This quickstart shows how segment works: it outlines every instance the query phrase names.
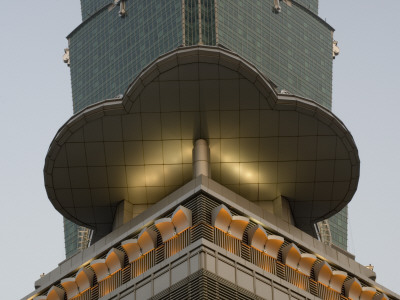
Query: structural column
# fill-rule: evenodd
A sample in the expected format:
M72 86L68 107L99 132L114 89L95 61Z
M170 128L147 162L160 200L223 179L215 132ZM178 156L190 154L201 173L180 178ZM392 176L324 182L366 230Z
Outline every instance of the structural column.
M199 176L199 175L203 175L209 177L210 177L210 170L209 166L210 162L210 152L207 141L203 139L200 139L195 141L193 150L192 154L193 162L193 177L195 178Z

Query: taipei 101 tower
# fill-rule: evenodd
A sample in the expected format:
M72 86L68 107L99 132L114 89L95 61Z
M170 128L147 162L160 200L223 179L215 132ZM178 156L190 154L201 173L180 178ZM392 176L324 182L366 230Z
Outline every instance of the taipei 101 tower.
M110 1L81 0L83 23L68 36L69 46L68 52L71 71L74 113L76 113L91 104L123 94L135 76L147 65L159 56L180 46L205 45L225 47L242 56L253 64L277 85L277 91L283 91L311 99L328 109L332 106L332 59L339 53L336 46L333 53L332 38L334 29L318 17L318 0L301 0L294 4L287 1L282 5L277 3L281 10L286 10L285 16L271 9L271 3L264 1L255 4L251 1L201 1L200 6L197 0L187 1L145 1L125 1L120 4L116 3L110 6ZM322 223L325 240L347 251L347 206L341 211L330 218L329 222ZM66 218L64 222L66 254L67 258L88 245L90 232L85 227L81 227ZM109 9L125 14L130 9L129 16L122 15L122 19L114 20ZM186 15L181 14L184 7ZM267 16L261 13L268 11Z
M70 69L74 114L59 130L51 143L45 159L44 176L48 198L64 219L66 258L59 267L35 281L35 290L23 299L69 300L128 299L174 299L379 300L400 299L398 295L375 282L376 274L370 269L359 264L347 249L347 206L357 190L360 166L357 147L349 130L331 111L332 97L332 64L339 51L338 42L333 39L334 29L318 16L318 0L81 0L82 23L67 36L68 44L63 59Z

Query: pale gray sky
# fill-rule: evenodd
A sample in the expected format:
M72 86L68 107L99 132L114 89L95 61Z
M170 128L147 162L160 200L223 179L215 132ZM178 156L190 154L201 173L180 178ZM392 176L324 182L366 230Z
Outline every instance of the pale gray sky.
M68 45L65 36L80 24L80 4L78 0L39 1L24 0L20 1L3 1L0 13L0 125L0 208L0 256L3 260L0 276L1 299L18 299L33 291L33 284L42 272L46 273L55 268L64 258L64 250L62 217L51 205L45 193L42 170L47 149L57 130L72 114L72 106L69 70L62 60L63 49ZM358 147L361 161L361 176L357 193L350 205L350 252L355 253L357 261L365 265L374 264L378 282L398 293L400 261L396 259L400 243L400 197L398 192L400 163L400 120L399 116L400 104L398 89L400 85L399 61L400 37L400 0L371 1L320 0L320 16L336 29L335 37L339 42L341 53L334 62L333 111L346 125L352 133Z

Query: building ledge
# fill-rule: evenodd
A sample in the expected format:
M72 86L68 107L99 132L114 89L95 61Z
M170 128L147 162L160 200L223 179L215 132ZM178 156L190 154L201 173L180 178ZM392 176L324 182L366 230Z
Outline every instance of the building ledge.
M35 285L41 287L23 299L30 299L34 296L46 290L64 278L70 277L80 269L94 260L104 256L111 248L116 247L123 241L130 238L136 233L153 224L155 220L170 214L177 207L186 203L198 195L203 194L214 201L225 204L231 211L247 217L252 223L261 225L273 234L282 236L287 243L293 243L303 250L317 256L319 260L324 261L336 268L356 277L365 284L375 288L393 298L400 299L398 295L381 286L369 278L373 276L374 272L359 264L339 251L325 245L291 225L284 222L268 212L261 209L249 201L238 195L214 181L204 176L200 176L159 202L126 224L68 260L36 282ZM161 261L156 267L168 265L170 260L179 257L185 257L188 251L202 244L215 249L216 245L204 239L200 239L183 249L179 253ZM218 248L217 252L221 252L228 257L240 261L244 260L224 249ZM244 261L244 265L255 267L248 261Z

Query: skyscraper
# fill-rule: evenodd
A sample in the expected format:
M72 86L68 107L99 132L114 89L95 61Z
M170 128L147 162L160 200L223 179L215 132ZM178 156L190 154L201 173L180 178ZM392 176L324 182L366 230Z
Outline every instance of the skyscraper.
M264 298L331 299L386 299L399 297L375 283L372 271L355 263L351 254L330 248L312 238L319 236L315 223L342 210L351 199L358 184L359 161L357 149L349 131L330 111L332 83L333 29L317 16L318 1L190 1L126 1L82 1L83 23L69 35L69 46L64 60L70 65L75 115L62 126L52 143L46 158L45 181L49 198L57 210L70 220L93 229L92 246L69 259L53 272L37 282L37 290L29 297L39 295L40 299L97 299L107 295L128 299L175 299L221 297L244 299Z
M280 6L283 13L274 13L270 1L236 1L228 0L216 1L212 0L160 1L120 1L125 4L126 17L118 18L120 6L110 4L110 1L89 1L81 1L83 23L68 35L71 64L71 77L74 107L74 113L91 104L123 94L133 78L147 65L159 56L180 46L201 45L221 45L237 53L251 62L280 88L313 100L327 108L331 108L332 96L332 38L334 29L317 16L318 2L305 0L295 2L287 1Z
M183 45L220 45L232 50L248 60L258 68L282 90L311 99L330 109L332 100L332 44L333 28L318 17L318 1L287 2L281 6L282 14L278 14L272 10L269 1L206 1L188 0L183 2L177 1L125 1L123 10L129 11L129 17L115 18L120 12L120 5L110 5L109 1L81 1L83 23L68 36L74 111L76 113L88 105L123 94L131 81L144 67L160 55ZM347 210L330 221L333 233L333 242L346 250L347 232L345 227L338 225L338 220L347 220ZM65 225L66 252L68 257L77 251L78 244L78 231L82 229L66 220Z

